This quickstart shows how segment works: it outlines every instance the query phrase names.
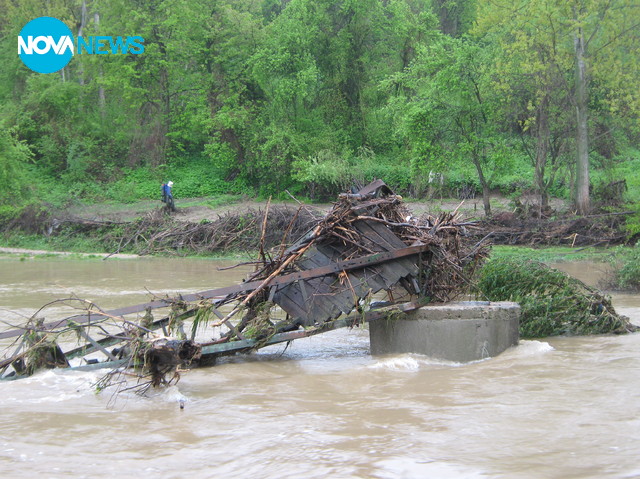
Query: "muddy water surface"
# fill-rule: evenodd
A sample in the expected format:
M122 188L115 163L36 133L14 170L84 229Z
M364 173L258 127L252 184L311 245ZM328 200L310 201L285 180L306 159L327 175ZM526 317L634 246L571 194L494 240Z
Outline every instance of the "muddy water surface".
M338 331L295 342L286 350L281 345L250 356L235 357L212 368L186 372L177 386L143 399L125 393L116 398L106 392L97 395L91 387L101 373L47 372L19 381L0 383L0 478L135 477L185 478L232 477L285 478L640 478L637 446L640 440L640 335L529 340L495 358L468 364L438 362L416 354L373 358L368 353L368 332L359 329ZM148 298L145 288L157 294L202 290L237 282L247 270L216 271L217 262L201 260L6 260L0 260L0 308L28 314L47 301L74 294L92 299L105 308L131 304ZM640 296L616 295L615 305L640 324ZM582 264L579 271L596 281L597 266Z

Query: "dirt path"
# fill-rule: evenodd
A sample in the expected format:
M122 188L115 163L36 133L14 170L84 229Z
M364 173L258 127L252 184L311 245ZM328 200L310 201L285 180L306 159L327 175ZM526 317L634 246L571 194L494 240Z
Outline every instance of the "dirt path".
M182 221L195 223L205 220L213 221L228 213L238 213L249 210L264 210L268 202L255 200L241 199L216 204L215 198L193 198L189 199L177 199L175 219ZM129 204L111 204L77 205L59 213L64 216L70 216L95 221L108 221L123 222L130 221L145 215L164 206L160 201L147 200ZM315 204L308 207L322 211L327 211L331 208L332 204ZM294 201L273 201L272 204L298 206Z
M249 210L264 210L267 202L240 198L230 200L226 202L219 202L217 198L176 199L177 211L175 215L176 220L196 223L204 220L213 221L226 214L230 213L234 214ZM146 214L163 206L160 201L147 200L131 204L111 204L79 205L65 211L66 214L89 220L130 221ZM427 200L407 200L406 205L416 217L425 213L436 214L443 211L453 211L457 209L465 217L479 219L485 217L481 198L462 200L448 198ZM494 212L510 211L512 207L511 200L500 195L496 195L491 198L492 208ZM332 207L332 203L318 203L306 205L311 209L324 213L328 212ZM271 205L286 205L297 207L297 203L293 201L273 201ZM561 200L554 200L553 208L560 209L566 207Z

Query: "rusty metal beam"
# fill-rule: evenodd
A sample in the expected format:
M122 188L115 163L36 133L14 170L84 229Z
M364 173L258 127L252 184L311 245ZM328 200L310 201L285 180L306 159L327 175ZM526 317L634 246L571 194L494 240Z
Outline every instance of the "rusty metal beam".
M325 323L318 327L310 329L279 333L270 338L262 347L303 338L346 327L352 327L363 320L367 322L382 319L391 311L409 312L424 306L424 302L407 302L367 312L363 314L353 314L345 318ZM246 339L229 342L202 344L202 356L206 358L226 355L253 349L257 343L257 340ZM121 359L65 368L69 370L91 370L122 367L130 363L130 357ZM0 377L0 380L10 380L25 377L16 375L12 377Z
M424 302L407 302L377 310L372 310L363 314L356 313L345 318L325 323L320 326L313 328L275 334L262 347L312 336L333 330L348 327L352 327L362 321L367 322L382 319L391 311L409 312L424 306ZM245 339L236 341L212 344L204 344L202 348L202 357L224 355L245 350L252 349L258 341Z
M381 319L385 317L389 311L394 311L409 312L425 305L421 302L407 302L378 310L374 310L361 314L354 314L345 318L325 323L319 327L275 334L274 336L267 340L263 347L312 336L333 330L340 329L346 327L352 327L363 320L367 322ZM222 356L244 351L253 350L258 341L251 339L245 339L228 342L212 344L203 344L202 349L202 358ZM105 368L112 367L117 367L125 364L127 360L120 360L115 362L108 361L97 364L79 366L70 369L78 369L83 370L94 369L98 369L102 363Z

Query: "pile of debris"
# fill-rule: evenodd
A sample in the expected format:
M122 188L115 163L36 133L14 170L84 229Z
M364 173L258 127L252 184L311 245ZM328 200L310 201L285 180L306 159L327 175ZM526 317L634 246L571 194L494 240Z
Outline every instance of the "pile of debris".
M114 254L124 251L132 251L140 255L161 254L174 254L184 252L199 254L230 251L253 251L261 238L262 224L265 212L253 209L240 212L229 212L212 221L202 221L198 223L185 222L168 216L161 210L155 210L137 220L106 232L104 240L109 248L115 246ZM284 205L268 208L266 235L263 239L264 244L269 247L280 244L282 240L282 231L287 231L296 238L321 218L320 214L309 208L296 208Z
M241 333L260 313L264 317L265 305L277 306L287 313L285 320L267 326L278 332L317 325L361 308L363 303L380 291L385 291L391 303L415 297L437 302L450 301L467 291L473 271L487 254L484 244L470 241L466 228L473 228L473 224L462 221L456 213L443 213L436 217L428 216L418 219L412 216L400 197L394 193L379 179L354 194L342 194L326 216L290 246L281 245L271 258L262 250L262 265L250 276L249 281L263 281L263 285L246 295L233 298L246 313L236 329ZM297 281L282 286L274 286L270 282L274 277L298 273ZM379 264L367 264L366 258L381 254L393 260ZM349 261L361 266L348 270L330 265L343 265ZM329 269L319 277L308 274L322 267Z
M82 345L54 355L54 359L82 358L87 364L81 367L110 367L114 369L96 387L127 383L121 376L135 374L140 390L178 380L180 367L213 364L218 356L255 350L268 345L308 336L417 308L427 302L449 301L468 291L474 270L487 255L482 241L476 242L467 231L475 225L461 220L456 213L418 219L412 216L400 198L379 179L357 192L340 195L332 210L294 241L289 242L304 206L291 216L280 244L272 248L267 245L270 212L268 206L260 225L259 259L252 274L241 284L173 298L154 298L152 302L104 312L91 303L79 301L83 311L67 319L48 323L33 319L24 329L0 333L0 338L18 337L0 365L0 376L19 375L56 364L48 353L46 362L18 366L34 347L46 343L49 349L68 333L75 332ZM155 319L151 312L156 309L168 311L161 319ZM212 326L223 330L218 338L212 341ZM144 317L128 321L125 316L145 312ZM106 355L105 362L90 357L93 353ZM185 331L188 321L191 327L190 335ZM102 336L99 340L91 336L95 332ZM198 341L198 333L208 339ZM126 368L138 368L131 374Z
M629 241L629 236L625 229L626 216L632 215L634 212L618 212L597 214L579 217L572 215L554 219L545 219L526 217L510 212L502 212L478 223L476 233L479 237L489 235L492 243L502 245L546 246L568 246L572 247L607 246L623 244Z

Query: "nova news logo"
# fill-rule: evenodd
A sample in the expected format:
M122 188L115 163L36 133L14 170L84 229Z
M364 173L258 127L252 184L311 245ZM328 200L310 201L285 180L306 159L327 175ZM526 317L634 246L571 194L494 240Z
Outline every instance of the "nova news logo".
M74 54L139 54L144 53L144 40L141 36L122 37L100 36L78 37L74 39L72 32L62 21L52 17L39 17L27 23L20 32L18 38L18 54L24 64L32 70L39 73L51 73L59 71L67 65Z

